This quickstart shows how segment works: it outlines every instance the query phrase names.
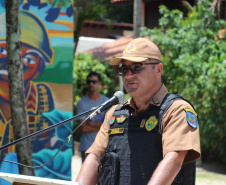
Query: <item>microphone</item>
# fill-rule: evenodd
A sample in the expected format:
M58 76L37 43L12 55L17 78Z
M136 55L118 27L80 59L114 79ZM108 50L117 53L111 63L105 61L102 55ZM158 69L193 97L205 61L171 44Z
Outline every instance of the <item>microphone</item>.
M124 101L125 96L123 92L122 91L119 91L115 92L115 93L112 98L108 100L101 105L100 106L99 108L92 113L89 117L89 119L91 119L100 113L106 110L112 106L118 103L120 103Z

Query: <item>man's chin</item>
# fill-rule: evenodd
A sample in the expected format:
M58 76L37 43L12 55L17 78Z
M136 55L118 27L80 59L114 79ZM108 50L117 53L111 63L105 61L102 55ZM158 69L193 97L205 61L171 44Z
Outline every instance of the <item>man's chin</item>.
M126 92L132 96L136 94L137 92L137 88L126 88Z
M93 88L89 88L88 91L92 93L93 92L95 92L95 89Z

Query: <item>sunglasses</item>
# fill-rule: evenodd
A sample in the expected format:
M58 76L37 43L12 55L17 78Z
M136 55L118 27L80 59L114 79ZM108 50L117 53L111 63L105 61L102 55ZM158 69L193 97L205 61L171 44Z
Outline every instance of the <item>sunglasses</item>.
M133 64L129 66L125 66L119 67L117 68L118 72L119 75L121 76L125 76L127 73L129 69L133 74L138 74L142 72L142 66L145 65L152 65L159 64L159 62L157 63L133 63Z
M87 80L87 84L93 83L94 84L95 84L99 81L95 80Z

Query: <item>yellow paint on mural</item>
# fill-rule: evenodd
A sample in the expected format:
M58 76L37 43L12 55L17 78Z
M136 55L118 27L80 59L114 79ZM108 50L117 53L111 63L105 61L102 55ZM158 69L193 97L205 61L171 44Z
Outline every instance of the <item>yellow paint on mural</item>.
M24 4L28 3L28 0L24 0L23 3ZM46 0L42 0L39 2L43 3L46 3Z
M71 21L61 20L55 20L54 23L57 24L64 25L68 27L72 30L73 30L74 26L73 28L73 23Z
M48 30L48 32L51 38L52 37L73 37L73 31L67 31L53 30Z
M49 33L51 37L73 37L73 32L74 26L72 22L70 21L60 20L56 20L52 23L57 24L63 25L69 28L71 29L69 30L48 30L48 34Z

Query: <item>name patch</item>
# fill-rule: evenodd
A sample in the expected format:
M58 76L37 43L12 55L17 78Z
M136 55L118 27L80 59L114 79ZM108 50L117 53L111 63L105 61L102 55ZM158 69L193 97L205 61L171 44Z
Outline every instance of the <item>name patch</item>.
M125 133L124 132L124 128L112 128L114 129L109 129L108 131L108 135L119 134Z

